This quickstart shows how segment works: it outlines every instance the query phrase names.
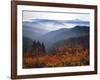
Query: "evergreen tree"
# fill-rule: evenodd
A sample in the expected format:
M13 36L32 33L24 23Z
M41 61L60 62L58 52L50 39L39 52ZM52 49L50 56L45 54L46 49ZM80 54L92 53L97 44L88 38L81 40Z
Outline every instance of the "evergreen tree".
M43 43L42 44L42 49L44 53L45 51L45 47Z
M32 45L33 49L36 45L36 41L34 40Z
M38 55L38 54L42 54L45 53L45 48L44 44L39 42L40 41L35 41L34 39L32 46L32 52Z

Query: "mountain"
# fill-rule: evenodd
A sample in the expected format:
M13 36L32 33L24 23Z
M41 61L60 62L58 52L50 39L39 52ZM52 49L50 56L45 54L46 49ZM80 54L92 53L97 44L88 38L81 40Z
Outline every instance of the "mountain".
M48 32L47 30L40 28L36 27L36 25L40 26L42 26L38 24L34 24L30 22L23 22L23 36L24 36L33 40L37 40L37 38L41 36L42 35L43 35ZM35 26L35 27L34 28L34 26Z
M57 24L61 23L59 24L63 23L61 21L63 20L56 20L44 19L31 19L31 22L34 23L38 22L39 23L49 23L47 22L52 23L59 23Z
M83 21L79 19L75 19L73 20L68 20L64 21L67 23L76 24L85 24L89 25L90 24L89 21Z
M89 21L83 21L78 19L68 20L56 20L42 19L32 19L28 21L23 21L23 29L25 25L26 26L28 27L32 28L30 27L37 29L46 30L43 32L47 32L60 29L61 28L69 28L73 27L77 25L84 26L82 25L87 26L89 26Z
M76 23L81 24L89 24L89 21L84 21L79 19L67 20L55 20L43 19L31 19L31 22L36 23L36 22L43 23L49 23L47 22L51 23L55 23L60 24L65 23L78 24Z
M24 21L23 24L23 36L24 36L33 40L38 40L36 39L43 35L49 32L53 29L56 28L56 30L58 26L61 27L66 27L64 24L58 21L54 20L47 20L41 19L43 20L39 19L34 19L36 20L28 21Z
M72 38L80 37L89 35L89 27L87 26L76 26L76 27L69 29L65 28L54 31L52 31L42 36L37 40L39 40L45 44L47 50L49 50L52 46L54 44L57 42L64 40L66 40Z
M66 25L65 24L65 23L59 20L55 20L41 19L34 19L36 20L32 20L33 25L34 24L38 24L33 27L35 27L44 29L49 31L56 30L60 28L64 28L68 26Z
M33 19L29 21L23 21L23 34L24 36L32 39L33 40L35 40L39 37L49 32L57 30L63 28L69 28L73 27L77 25L83 26L84 23L84 26L88 26L86 25L90 23L87 21L83 21L78 19L70 20L55 20L41 19Z
M87 21L83 21L78 19L72 20L56 20L40 19L33 19L29 21L23 21L23 37L24 35L23 40L25 41L23 41L25 46L27 47L28 46L30 48L32 41L36 40L39 41L45 45L46 49L47 52L51 50L50 49L55 45L53 44L57 44L59 42L63 44L63 41L66 41L67 43L67 40L73 41L69 39L72 39L79 38L84 36L88 36L89 34L89 26L86 25L90 23ZM73 28L72 28L66 24L70 24L68 23L73 24L75 24L76 25L77 23L77 26L73 26ZM84 26L81 25L84 24ZM75 39L77 40L79 39Z
M64 40L59 41L53 44L51 48L50 49L51 51L55 51L55 49L60 48L65 46L69 48L82 48L80 47L89 49L89 35L86 36L76 37Z

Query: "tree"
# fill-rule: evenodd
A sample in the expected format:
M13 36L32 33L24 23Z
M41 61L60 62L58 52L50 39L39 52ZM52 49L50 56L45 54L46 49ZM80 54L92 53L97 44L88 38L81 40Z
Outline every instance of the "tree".
M45 48L44 44L39 42L40 41L35 41L34 39L32 46L32 52L37 55L45 53Z
M43 43L42 44L42 49L44 53L45 51L45 47Z

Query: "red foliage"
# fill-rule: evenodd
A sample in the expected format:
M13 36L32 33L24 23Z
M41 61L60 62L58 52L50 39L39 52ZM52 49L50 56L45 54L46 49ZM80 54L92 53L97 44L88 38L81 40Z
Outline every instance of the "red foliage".
M23 58L23 64L24 68L30 68L29 64L30 65L33 65L31 66L36 67L37 63L38 65L42 65L42 67L59 67L63 66L61 67L66 66L78 66L89 65L89 56L88 49L80 48L71 48L61 47L63 48L58 48L56 52L54 53L56 54L50 54L52 55L48 54L50 55L45 54L45 55L34 56L29 53L25 54Z

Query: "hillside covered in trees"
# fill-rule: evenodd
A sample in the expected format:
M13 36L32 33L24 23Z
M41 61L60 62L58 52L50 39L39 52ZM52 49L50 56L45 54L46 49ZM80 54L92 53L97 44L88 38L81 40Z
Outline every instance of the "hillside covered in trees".
M84 66L89 65L89 54L90 56L89 51L89 27L87 26L76 26L73 28L68 29L66 28L62 28L58 30L52 31L44 34L42 33L41 35L35 34L39 36L38 37L33 36L31 39L30 36L32 36L32 34L30 34L29 38L28 36L23 36L23 68L38 68L53 67L76 66ZM34 31L32 32L38 32L36 31L32 30Z
M72 66L80 66L89 65L89 49L85 47L81 44L80 45L80 41L78 44L71 45L73 44L70 45L70 43L68 44L66 43L65 45L59 46L55 48L55 51L53 51L50 53L48 53L46 52L44 44L39 42L40 41L33 41L32 46L32 51L31 53L26 49L23 56L23 68L36 68L51 67L57 67ZM76 40L75 38L74 42Z

